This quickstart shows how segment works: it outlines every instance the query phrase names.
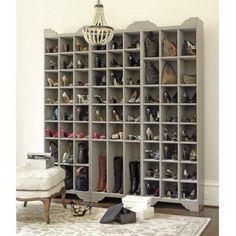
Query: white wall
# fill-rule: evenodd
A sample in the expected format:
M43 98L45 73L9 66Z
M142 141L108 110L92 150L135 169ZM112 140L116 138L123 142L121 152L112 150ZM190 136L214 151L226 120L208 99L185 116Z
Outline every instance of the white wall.
M43 151L43 52L43 28L51 28L59 33L71 33L75 32L82 26L91 22L93 13L93 6L97 0L19 0L17 2L17 165L23 165L27 151ZM218 126L218 60L219 56L218 49L218 0L121 0L117 1L101 0L104 5L107 22L117 29L125 28L134 21L149 20L156 24L161 26L170 25L178 25L190 17L199 17L204 23L204 74L205 132L205 204L212 205L218 205L218 166L219 156L218 149L219 145L218 138L219 131Z

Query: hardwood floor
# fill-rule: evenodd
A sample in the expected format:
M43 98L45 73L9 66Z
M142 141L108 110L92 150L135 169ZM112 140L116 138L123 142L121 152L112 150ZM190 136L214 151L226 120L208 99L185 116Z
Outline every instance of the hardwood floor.
M211 221L206 228L202 235L203 236L218 236L219 234L219 209L218 207L214 207L206 206L199 212L190 212L183 207L183 206L179 204L161 203L157 203L155 206L155 212L166 214L182 215L187 216L206 217L211 218ZM91 204L95 207L100 207L107 208L113 205L121 202L121 199L107 198L104 199L104 200L98 203L93 203ZM83 201L78 200L75 196L76 195L67 195L66 198L66 203L69 204L74 200L78 201L81 205L84 205ZM57 198L52 200L54 201L52 202L61 203L61 199Z

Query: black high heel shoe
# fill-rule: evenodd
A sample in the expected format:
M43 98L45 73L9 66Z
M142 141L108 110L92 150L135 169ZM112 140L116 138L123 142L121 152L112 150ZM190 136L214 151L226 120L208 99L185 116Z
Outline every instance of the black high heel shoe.
M102 100L101 96L97 95L96 95L94 96L97 101L97 103L102 104L104 104L106 102Z
M196 98L197 100L196 94L196 92L191 99L191 103L196 103Z
M92 207L90 202L88 205L87 204L83 210L82 207L76 207L77 204L72 203L71 205L73 209L75 214L72 216L78 216L80 217L85 215L87 211L89 211L89 215L91 215L91 211Z
M170 103L171 102L171 98L168 92L166 91L164 91L163 95L163 99L164 103Z
M174 96L171 98L171 102L173 103L177 103L177 91Z
M182 96L183 102L184 103L189 103L190 102L190 98L188 94L185 92L184 92Z

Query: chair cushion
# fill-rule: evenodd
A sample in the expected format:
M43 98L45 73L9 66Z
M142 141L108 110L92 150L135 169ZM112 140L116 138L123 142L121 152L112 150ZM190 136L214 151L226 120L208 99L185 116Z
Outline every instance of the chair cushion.
M56 186L65 179L65 170L60 167L56 166L51 168L43 170L39 169L35 169L24 167L17 168L16 173L16 190L24 190L28 191L33 190L33 191L38 190L48 190Z

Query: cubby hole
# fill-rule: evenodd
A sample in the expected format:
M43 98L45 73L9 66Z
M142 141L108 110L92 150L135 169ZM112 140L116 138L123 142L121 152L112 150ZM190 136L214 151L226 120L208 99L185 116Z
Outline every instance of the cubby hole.
M106 132L107 134L106 129L106 124L92 124L92 138L93 140L100 139L104 139L108 138L105 136L107 135Z
M107 49L107 45L94 45L96 46L92 46L92 50L95 51L105 51Z
M125 67L139 67L140 65L140 53L138 52L126 52L125 55Z
M181 141L184 142L196 142L197 140L197 126L195 125L181 125L180 127L180 131Z
M93 178L92 183L92 191L94 192L98 191L100 183L102 176L99 175L104 174L105 174L105 180L104 178L106 185L107 183L107 165L108 165L107 161L107 157L106 142L99 142L93 141L92 146L92 168L93 172L92 177ZM101 169L102 169L102 173L99 173ZM105 164L104 161L104 157L105 159ZM106 191L106 188L103 190Z
M119 106L109 106L108 111L108 121L115 122L123 122L123 106L121 105Z
M178 145L176 144L163 143L162 146L162 152L161 159L164 161L177 161L178 159Z
M181 156L180 154L181 161L186 161L186 162L190 161L195 162L197 161L197 145L190 144L186 145L188 144L181 144L180 146L180 150Z
M75 144L75 164L88 164L89 162L89 145L88 141L76 141Z
M176 82L174 83L170 83L173 84L177 84L178 80L177 60L173 59L174 60L164 60L163 58L161 65L162 65L161 68L161 83L164 84L169 83L169 80L170 74L176 76ZM165 66L167 67L166 72L168 73L166 78L165 76L164 78L164 70ZM172 80L173 76L172 78L171 76L171 82Z
M60 52L72 52L73 50L73 38L69 37L62 37L64 38L60 38Z
M191 103L195 104L197 101L196 87L181 87L180 90L180 102L183 103Z
M145 57L158 57L159 55L159 32L157 31L151 31L147 32L144 32L144 43ZM147 47L148 47L152 48L148 50ZM154 46L155 44L155 48Z
M108 44L108 49L111 50L118 50L123 48L123 35L121 34L115 34L113 37L112 41Z
M45 125L45 137L50 138L58 138L58 123L56 123L46 122Z
M155 124L147 124L149 125L145 125L143 126L144 130L143 131L144 135L143 139L146 140L153 141L151 142L155 141L159 141L160 140L159 125Z
M72 88L70 89L60 89L59 95L60 94L59 100L61 104L73 104L73 90Z
M179 67L180 73L179 72L180 78L180 83L183 84L196 84L196 60L194 59L180 59L179 63Z
M57 53L58 51L58 39L56 38L46 38L45 41L45 53Z
M75 68L78 69L87 69L88 67L88 55L76 54L75 55Z
M123 88L109 88L108 91L108 103L113 104L119 104L123 103Z
M144 161L159 161L160 159L160 150L159 143L144 143L144 153L143 155Z
M89 137L89 129L88 124L84 123L86 124L82 123L76 123L75 126L75 138L79 140L87 140Z
M125 103L130 104L140 104L140 88L125 88Z
M108 129L108 139L117 140L123 140L124 136L123 129L123 124L109 124Z
M86 105L87 106L83 105L84 106L80 105L82 106L75 106L75 110L74 112L75 116L73 117L75 117L75 121L89 121L88 106Z
M51 155L54 159L55 163L59 162L58 161L58 141L56 140L45 140L45 147L44 149L46 153L51 153Z
M159 106L151 105L145 105L144 108L144 117L143 115L144 122L159 122L160 120L160 111Z
M72 123L73 119L73 107L71 106L61 106L60 109L60 120L63 121L71 121Z
M92 99L92 103L101 104L106 104L106 89L93 88L92 92L93 94Z
M88 94L89 94L88 88L84 87L86 88L76 88L75 90L74 99L76 104L88 104L89 102L89 98Z
M51 87L57 89L58 85L58 73L56 72L57 73L53 72L46 72L45 75L45 87ZM51 84L51 80L53 80L52 82Z
M160 185L159 181L147 180L145 180L143 181L144 185L144 195L146 196L159 197L160 195Z
M83 37L75 37L75 51L88 51L88 44L84 39Z
M142 89L144 90L143 91L144 103L151 104L155 104L160 102L159 99L159 87L146 87Z
M71 166L61 165L61 166L65 171L65 178L64 183L65 181L65 186L66 190L72 190L73 188L73 167Z
M60 69L63 70L72 70L73 68L73 55L61 55L60 58Z
M176 163L163 162L162 164L161 177L164 181L165 180L177 181L178 177L178 164Z
M181 188L181 199L192 200L196 200L197 198L197 184L193 183L182 183L180 184Z
M188 164L182 163L180 166L180 179L184 181L197 181L197 168L196 164Z
M73 123L60 123L60 138L66 139L70 139L74 137L73 128Z
M162 122L168 122L177 123L178 121L177 105L172 106L162 105L161 108L161 113L162 119L161 117Z
M176 103L178 102L178 98L177 87L173 86L174 87L162 87L161 90L161 95L162 103Z
M123 65L123 53L121 52L109 52L108 57L108 63L109 63L108 67L122 67Z
M144 162L143 171L144 176L143 174L143 176L145 180L155 180L160 178L160 169L159 162Z
M123 70L109 70L109 78L108 85L112 85L117 86L123 85Z
M57 104L58 102L58 92L57 88L56 90L49 89L45 89L45 104Z
M45 106L45 120L48 121L58 121L58 114L59 116L58 111L58 106L54 106L55 105L51 106Z
M177 30L164 30L162 31L161 31L162 47L162 56L164 57L173 56L172 54L168 54L168 52L164 52L164 47L163 43L164 39L167 39L169 41L177 48Z
M141 134L140 125L138 124L126 124L125 127L125 139L128 140L133 140L140 141L141 139Z
M75 71L75 82L74 86L88 86L89 84L88 76L88 72L86 71Z
M181 122L186 123L186 122L195 123L197 122L197 112L196 114L197 110L195 109L197 109L195 105L181 105L180 108L180 112Z
M125 109L125 115L124 119L128 122L136 122L134 123L140 122L140 107L138 106L126 106Z
M93 70L92 73L92 85L95 86L106 86L107 83L106 78L106 71L99 71Z
M136 49L140 48L140 33L138 32L132 32L128 33L125 33L125 39L124 37L125 43L125 49L133 49L137 48Z
M162 141L169 142L177 142L178 140L178 127L177 125L173 125L170 124L166 125L162 125L161 136Z
M57 70L58 68L58 56L56 55L49 55L51 56L46 55L45 58L45 70Z
M144 66L145 72L144 73L145 78L144 83L146 85L158 85L160 83L159 72L160 68L159 64L159 60L151 61L146 60L144 61L145 67Z
M64 71L60 73L60 86L67 87L72 87L73 85L73 72L64 72Z
M75 167L75 189L78 191L86 192L89 191L89 168L84 166L77 166L79 167Z
M95 68L105 68L106 66L106 53L93 53L92 56L92 67Z
M178 183L176 182L163 181L162 184L161 197L166 198L177 199L179 197L178 194Z
M61 140L60 143L60 162L61 164L65 164L72 165L74 163L73 146L73 141L71 141Z
M137 86L135 85L139 86L140 84L140 71L138 70L127 70L126 68L125 73L125 85L128 86L126 85L131 86Z
M181 55L186 56L192 56L196 55L196 49L197 51L196 44L196 29L191 29L192 28L188 29L180 29L180 49ZM186 52L184 45L184 41L188 41L191 45L192 46L188 45L188 49Z
M92 120L98 122L102 122L106 121L106 107L104 106L99 106L95 105L97 106L93 106L92 111Z

